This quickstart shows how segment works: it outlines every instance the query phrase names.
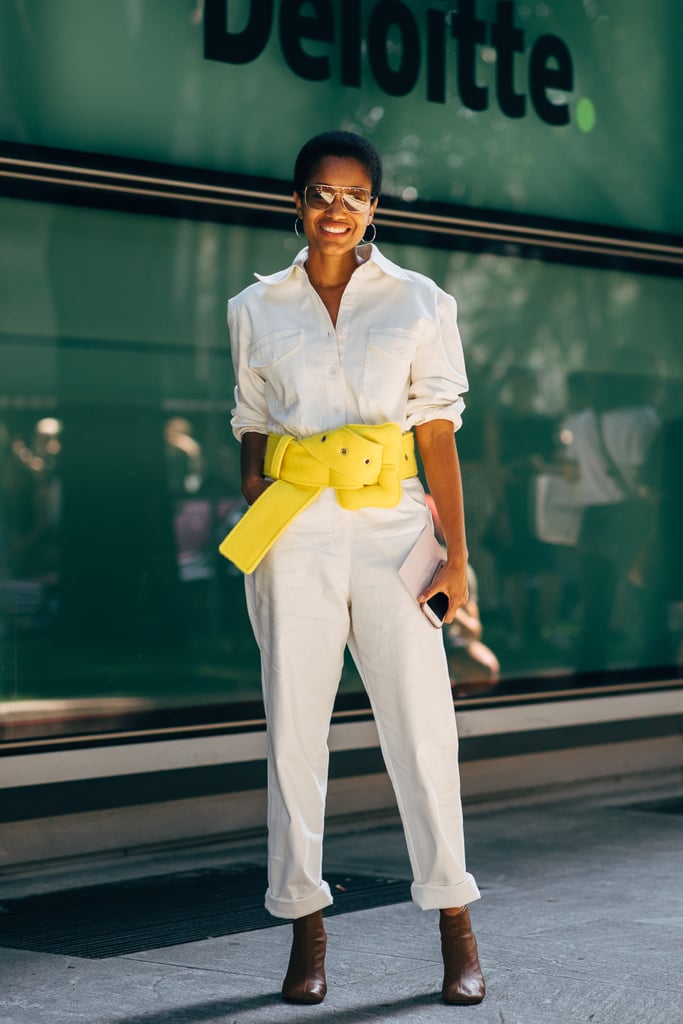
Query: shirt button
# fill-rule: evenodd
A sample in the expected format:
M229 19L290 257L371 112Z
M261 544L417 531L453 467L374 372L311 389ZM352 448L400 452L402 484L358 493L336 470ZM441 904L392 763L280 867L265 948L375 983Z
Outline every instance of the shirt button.
M336 376L338 371L336 366L330 366L328 369L328 374L331 378L332 377Z

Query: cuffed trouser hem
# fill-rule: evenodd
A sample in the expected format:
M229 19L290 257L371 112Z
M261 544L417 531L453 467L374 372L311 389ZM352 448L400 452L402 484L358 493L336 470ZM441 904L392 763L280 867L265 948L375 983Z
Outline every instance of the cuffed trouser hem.
M445 909L453 907L460 907L475 901L480 898L480 893L472 875L466 874L465 879L460 883L452 885L440 885L413 883L411 887L411 898L422 910Z
M274 897L269 888L266 892L265 899L266 910L275 917L293 920L306 916L331 905L333 900L328 884L324 880L320 888L309 896L302 899L288 900Z

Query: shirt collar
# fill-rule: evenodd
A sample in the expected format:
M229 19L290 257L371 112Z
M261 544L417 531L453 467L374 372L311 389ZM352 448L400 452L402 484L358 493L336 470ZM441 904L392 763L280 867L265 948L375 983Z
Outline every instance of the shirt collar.
M378 267L381 272L400 280L409 280L410 276L405 270L384 256L375 244L370 244L371 252L369 257L366 263L373 264Z
M374 265L381 272L400 280L409 280L408 273L383 255L375 244L369 243L370 247L370 253L367 259L361 266ZM285 281L298 269L305 271L304 265L308 256L308 247L305 247L298 253L289 267L269 275L262 275L255 273L255 277L262 283L268 285L274 285Z
M266 285L274 285L282 282L286 280L294 273L297 268L304 270L304 266L308 253L308 248L304 247L297 255L290 266L272 274L268 275L254 274L258 281Z

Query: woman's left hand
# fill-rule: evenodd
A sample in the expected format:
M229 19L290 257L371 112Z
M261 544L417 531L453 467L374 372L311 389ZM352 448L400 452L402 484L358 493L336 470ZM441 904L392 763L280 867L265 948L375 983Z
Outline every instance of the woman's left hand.
M459 607L463 606L468 600L467 566L468 558L465 531L461 475L452 421L436 419L415 427L415 434L429 487L435 506L440 527L447 546L447 560L418 600L422 603L438 592L443 592L448 596L449 602L444 623L452 622Z
M449 600L448 608L444 621L445 625L451 623L454 619L458 610L466 604L469 598L467 575L467 560L457 555L448 559L446 563L439 569L431 583L418 598L420 604L424 603L437 593L442 592L446 594Z

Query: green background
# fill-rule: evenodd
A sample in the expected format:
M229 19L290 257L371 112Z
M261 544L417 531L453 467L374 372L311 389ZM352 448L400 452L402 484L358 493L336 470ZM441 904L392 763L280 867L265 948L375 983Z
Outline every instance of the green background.
M0 475L0 693L4 699L121 695L166 704L257 698L259 691L258 656L245 619L241 577L216 552L217 543L240 510L238 448L229 427L233 382L225 317L225 299L249 283L254 269L267 273L290 262L300 243L291 233L3 199L0 204L3 233L0 249ZM478 574L484 637L500 657L504 675L541 688L557 672L572 672L577 625L576 575L573 549L555 549L551 569L560 597L550 646L533 615L523 648L507 649L511 624L504 580L482 537L495 505L486 444L486 422L513 416L510 374L523 367L535 376L534 411L558 425L567 409L567 374L576 369L609 369L623 343L647 351L661 417L679 417L683 356L680 344L681 285L677 280L498 256L385 245L388 256L432 277L456 296L471 386L458 443L463 464L470 553ZM670 663L675 633L668 634L667 647L644 652L632 623L640 621L636 595L624 592L616 606L609 668ZM178 473L177 455L163 439L173 417L182 417L201 452L196 464ZM47 456L38 427L46 417L60 420L59 451ZM43 463L18 472L11 448L19 442ZM527 580L531 602L538 602L538 580ZM356 675L349 673L344 686L357 687Z
M299 245L293 234L274 230L0 198L0 701L125 698L145 707L257 698L259 689L258 657L245 617L241 578L216 552L217 543L240 511L238 449L229 427L233 382L225 317L226 298L248 284L255 269L266 274L290 262ZM682 6L672 0L598 0L516 3L516 20L530 44L542 33L557 33L573 53L575 75L570 126L552 129L530 107L522 120L509 120L496 109L492 53L481 49L476 78L491 87L491 107L478 115L463 109L457 97L452 43L448 104L426 102L424 78L402 99L382 94L364 64L362 90L341 87L334 50L331 82L303 82L286 66L274 31L266 52L251 64L233 67L204 59L201 7L197 0L28 0L0 5L0 140L177 164L288 181L298 146L311 133L340 125L373 138L386 160L386 191L395 196L655 232L681 232L680 123ZM470 553L478 575L484 638L500 658L504 679L539 690L573 670L579 606L574 550L552 549L549 572L557 600L552 619L542 627L543 585L533 572L523 581L531 611L523 644L513 645L510 583L484 539L496 503L488 425L515 421L511 379L520 368L533 382L532 411L556 432L569 408L568 375L575 371L613 371L623 344L647 353L653 398L665 427L681 420L683 288L676 278L456 251L382 243L386 255L433 278L456 297L471 386L459 446L463 464ZM610 622L608 669L675 665L683 626L673 606L661 606L660 646L642 645L642 597L622 586ZM577 127L577 106L587 98L595 108L591 131ZM525 91L526 58L517 58L517 88ZM491 23L496 5L479 0L477 13ZM168 436L181 419L184 450ZM422 26L426 4L409 2ZM348 670L344 687L360 685ZM239 23L240 1L230 8Z
M26 0L20 5L0 4L0 139L140 158L288 180L298 147L308 135L339 125L362 132L376 141L386 163L386 189L391 195L465 204L471 207L573 219L632 229L679 233L683 231L680 174L683 146L681 123L683 6L675 0L551 0L515 3L515 23L524 30L527 48L543 33L556 34L567 44L574 61L574 90L569 98L572 120L567 127L551 127L539 119L528 99L526 116L518 120L501 115L495 99L495 52L479 46L477 81L490 86L490 109L476 114L462 107L455 84L456 42L448 47L448 103L441 105L425 100L425 8L447 10L454 5L438 0L406 0L420 27L423 49L422 76L412 93L399 99L381 92L364 62L361 89L340 86L339 47L313 42L304 44L310 54L331 53L331 80L311 83L298 78L284 62L275 25L265 52L254 62L238 66L204 60L201 5L194 0ZM588 133L577 127L577 105L588 98L595 107L595 125ZM230 0L231 27L238 32L248 16L247 0ZM515 57L516 90L528 94L527 55ZM477 15L491 24L495 16L495 0L477 0ZM344 3L333 2L337 38ZM364 26L374 2L362 4Z

